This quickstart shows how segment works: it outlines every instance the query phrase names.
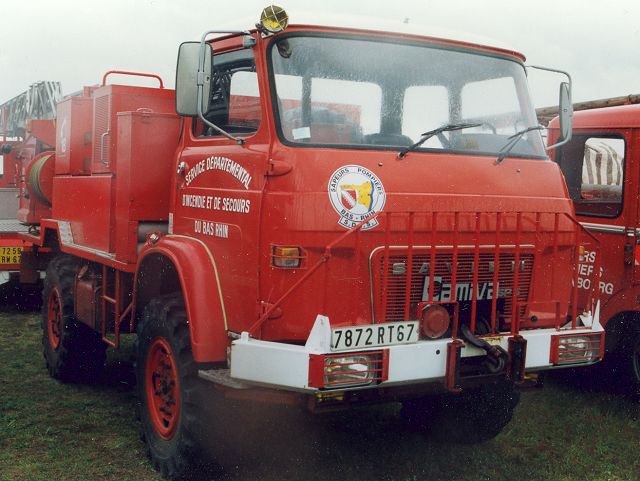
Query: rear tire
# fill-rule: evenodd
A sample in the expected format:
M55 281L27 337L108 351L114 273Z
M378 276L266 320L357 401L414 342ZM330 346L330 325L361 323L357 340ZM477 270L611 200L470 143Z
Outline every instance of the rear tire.
M459 394L444 394L403 402L401 414L412 428L433 436L437 439L450 442L465 444L473 444L487 441L497 436L510 421L520 398L520 393L516 391L512 383L505 382L497 384L484 385L480 388L463 392Z
M52 260L48 266L44 283L41 327L43 331L43 352L48 372L54 378L64 382L93 382L100 374L105 364L107 346L103 343L99 334L74 318L73 283L79 266L72 256L62 255Z
M163 476L173 479L185 476L190 468L201 464L205 454L202 444L204 413L200 407L203 396L203 381L198 378L198 366L193 360L186 313L181 294L172 294L153 299L145 308L142 319L137 326L138 335L135 348L138 403L138 413L141 423L141 436L153 465Z

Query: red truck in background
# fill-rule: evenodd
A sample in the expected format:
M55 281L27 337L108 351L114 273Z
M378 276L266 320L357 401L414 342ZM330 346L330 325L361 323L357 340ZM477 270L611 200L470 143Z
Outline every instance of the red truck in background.
M564 174L578 219L600 242L601 249L599 290L601 302L601 321L607 332L606 350L608 359L616 369L617 374L625 376L630 387L637 391L640 386L640 191L640 165L637 160L640 150L640 96L629 96L586 102L575 105L573 140L556 151L555 158ZM580 261L578 285L580 289L591 289L589 275L595 270L596 252L585 251ZM557 135L558 121L553 119L549 125L551 142ZM553 113L553 108L539 113L548 116Z
M300 23L289 27L285 11L273 6L264 10L260 24L247 31L206 32L200 41L180 45L175 92L158 80L158 89L107 83L112 74L150 75L108 71L101 85L58 103L54 152L38 171L26 177L25 194L40 203L21 238L33 245L21 255L22 270L46 269L42 323L44 354L50 375L65 382L94 378L104 365L106 346L119 347L122 334L138 333L135 351L138 398L143 438L154 466L168 477L180 476L200 457L208 435L202 407L215 401L202 388L212 382L225 397L296 403L319 413L371 402L402 401L404 417L415 426L458 441L479 442L496 436L509 421L519 398L514 388L527 372L596 363L603 355L604 334L597 317L597 289L578 310L577 261L581 251L597 251L597 241L576 222L559 167L547 158L528 91L523 56L512 50L446 36L425 36L409 24L399 32ZM598 269L588 278L598 283Z
M0 250L0 275L4 274L0 279L0 285L9 281L10 276L8 275L10 271L19 269L23 242L17 238L17 232L27 229L15 219L18 206L18 190L16 186L16 171L18 164L10 155L11 145L5 141L0 146L0 151L3 152L0 156Z
M21 163L16 157L14 147L19 142L15 141L8 141L5 133L0 146L0 277L0 285L11 280L10 272L19 269L21 252L23 247L23 241L17 238L17 233L26 230L25 226L19 223L16 218L19 203L18 179Z
M21 269L21 254L25 248L30 248L30 243L18 237L20 232L27 232L29 225L43 213L38 211L51 202L47 197L51 193L36 190L31 193L26 190L27 177L33 169L34 175L45 166L48 155L53 153L55 142L55 121L56 103L61 97L61 88L58 82L41 81L32 85L23 93L0 105L0 121L2 136L0 143L0 286L0 298L3 302L20 305L22 301L28 301L34 291L39 288L40 275L32 269ZM21 299L15 298L18 283L22 283L19 292L24 294Z

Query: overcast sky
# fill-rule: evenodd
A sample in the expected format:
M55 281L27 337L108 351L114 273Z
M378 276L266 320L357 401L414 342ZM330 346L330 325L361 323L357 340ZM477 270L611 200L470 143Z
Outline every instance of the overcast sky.
M221 0L102 0L25 0L21 2L3 0L0 27L0 104L24 91L30 84L39 80L61 81L64 94L77 91L84 85L97 84L106 70L118 69L159 73L169 86L173 86L178 45L183 41L199 39L202 32L240 18L257 19L266 2L251 0L225 2ZM395 0L387 2L372 0L325 0L313 2L298 0L284 0L278 3L287 9L293 23L298 10L319 10L341 14L365 15L440 27L491 37L512 46L526 55L529 63L565 69L573 75L575 101L640 93L640 0L538 0L534 2L498 0ZM557 101L556 87L551 88L548 77L530 75L536 106L547 106Z

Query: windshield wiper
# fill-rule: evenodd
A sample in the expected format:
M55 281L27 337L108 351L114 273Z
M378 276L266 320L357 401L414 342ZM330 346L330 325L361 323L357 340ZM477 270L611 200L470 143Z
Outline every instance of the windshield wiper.
M508 142L500 149L499 154L496 160L495 164L500 164L506 157L515 146L526 133L537 130L543 130L546 128L541 125L534 126L523 129L508 137Z
M443 133L443 132L459 130L481 126L481 123L459 123L455 124L451 123L453 124L448 124L422 134L420 140L402 150L398 154L398 159L403 159L409 152L414 150L419 147L432 137Z

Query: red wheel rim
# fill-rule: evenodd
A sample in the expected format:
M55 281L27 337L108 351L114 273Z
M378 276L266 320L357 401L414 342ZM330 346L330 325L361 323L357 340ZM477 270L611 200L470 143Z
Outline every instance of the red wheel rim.
M60 344L60 338L62 330L62 306L60 296L57 288L53 288L49 296L47 304L47 324L49 344L53 350L57 350Z
M180 389L175 359L169 343L163 338L157 337L152 341L147 354L145 377L147 402L149 414L154 428L160 437L167 440L172 438L177 428L180 409Z

